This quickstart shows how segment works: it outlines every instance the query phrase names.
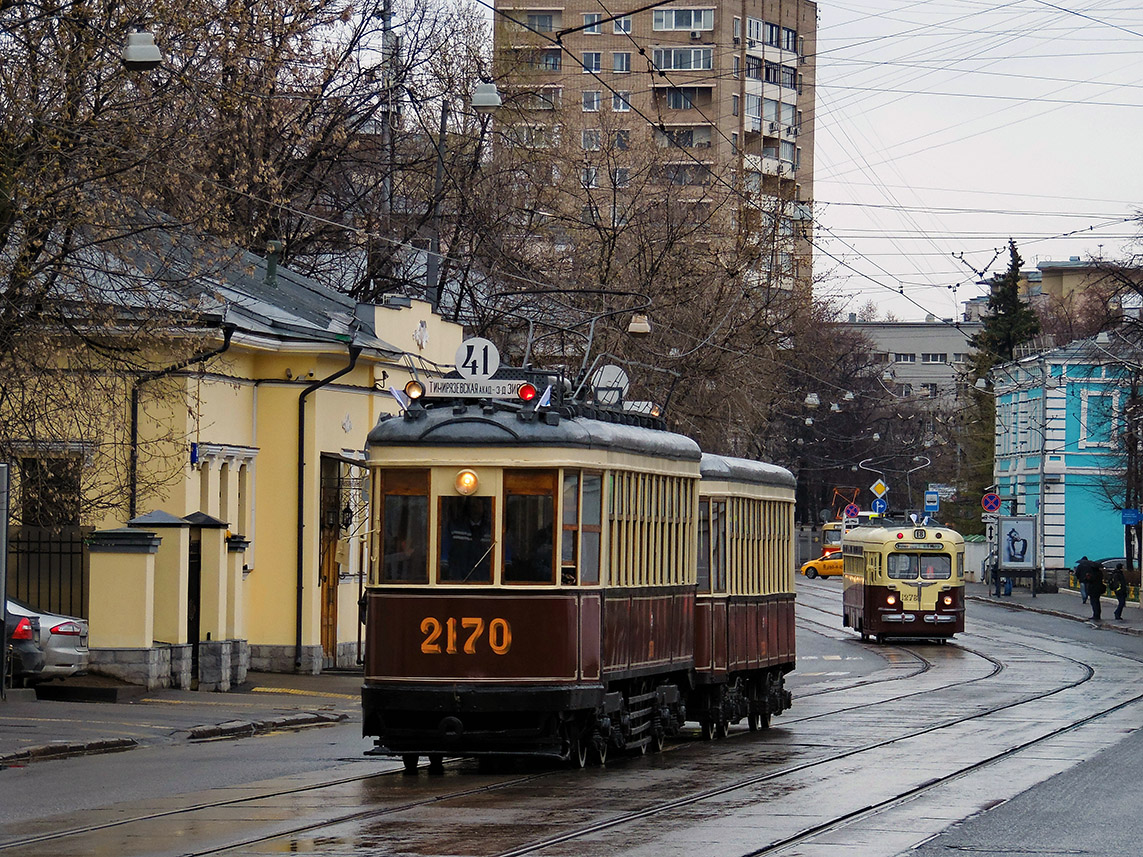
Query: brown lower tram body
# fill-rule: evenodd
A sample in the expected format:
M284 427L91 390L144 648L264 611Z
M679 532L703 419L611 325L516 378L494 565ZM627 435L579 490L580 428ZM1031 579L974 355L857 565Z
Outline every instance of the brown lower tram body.
M843 626L854 628L864 639L873 638L880 642L888 638L915 638L946 639L964 631L965 614L964 583L941 585L915 586L908 583L893 586L847 581L843 596Z
M752 729L768 727L771 717L791 707L783 676L795 667L793 596L696 596L692 587L649 587L568 592L500 590L475 594L425 589L371 589L368 595L366 671L363 692L363 735L376 737L376 753L415 759L420 756L542 755L584 761L590 753L600 760L611 751L653 751L690 721L699 723L706 737L724 734L729 725L746 720Z

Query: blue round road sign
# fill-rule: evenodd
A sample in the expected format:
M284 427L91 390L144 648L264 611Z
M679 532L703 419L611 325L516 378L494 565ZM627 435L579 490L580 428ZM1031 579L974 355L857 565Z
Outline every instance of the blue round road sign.
M871 503L871 511L879 515L885 514L888 508L888 502L883 498L876 498Z
M984 495L981 502L983 509L987 512L998 512L1001 505L1001 498L995 493L990 492Z
M858 505L851 503L846 506L844 510L844 516L848 518L855 518L859 516L860 508Z

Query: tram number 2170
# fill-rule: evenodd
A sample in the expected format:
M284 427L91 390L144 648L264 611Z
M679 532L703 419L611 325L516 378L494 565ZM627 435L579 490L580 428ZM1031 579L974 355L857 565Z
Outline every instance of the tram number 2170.
M449 618L443 621L433 617L424 617L419 626L425 637L421 644L421 651L425 654L477 654L482 641L497 655L507 655L512 643L512 634L509 622L502 618L495 618L486 623L482 617Z

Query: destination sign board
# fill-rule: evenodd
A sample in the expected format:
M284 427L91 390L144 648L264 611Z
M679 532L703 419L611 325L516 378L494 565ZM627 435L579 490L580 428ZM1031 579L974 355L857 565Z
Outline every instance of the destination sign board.
M425 386L425 395L429 397L479 398L516 398L522 382L517 380L460 379L425 378L424 382Z

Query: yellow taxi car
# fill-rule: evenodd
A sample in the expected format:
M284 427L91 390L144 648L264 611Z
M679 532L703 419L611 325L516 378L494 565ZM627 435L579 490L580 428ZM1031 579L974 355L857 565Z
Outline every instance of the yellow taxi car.
M809 561L802 565L800 571L808 578L812 579L820 577L839 576L843 573L843 560L840 552L835 552Z

